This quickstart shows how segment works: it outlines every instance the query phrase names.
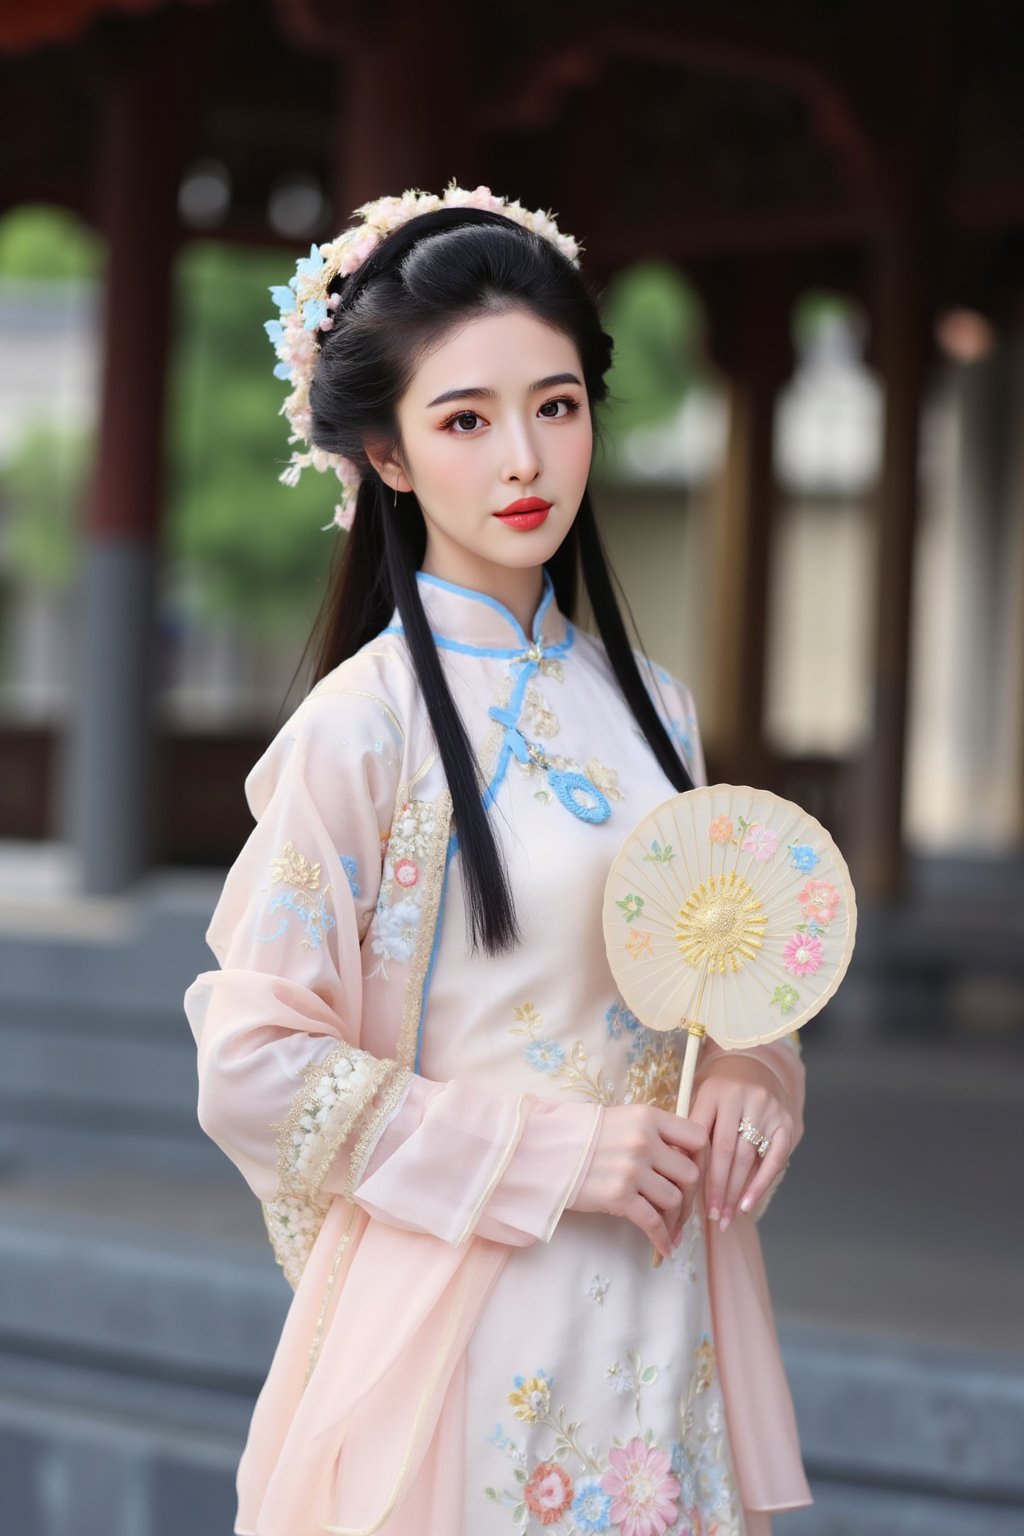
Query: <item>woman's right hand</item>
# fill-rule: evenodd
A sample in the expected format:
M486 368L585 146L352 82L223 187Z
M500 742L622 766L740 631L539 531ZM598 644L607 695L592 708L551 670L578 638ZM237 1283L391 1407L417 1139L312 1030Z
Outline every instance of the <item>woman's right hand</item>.
M585 1212L596 1211L623 1216L637 1226L663 1256L668 1258L683 1226L692 1212L700 1180L707 1164L709 1138L705 1125L651 1105L605 1106L601 1126L588 1170L568 1209Z

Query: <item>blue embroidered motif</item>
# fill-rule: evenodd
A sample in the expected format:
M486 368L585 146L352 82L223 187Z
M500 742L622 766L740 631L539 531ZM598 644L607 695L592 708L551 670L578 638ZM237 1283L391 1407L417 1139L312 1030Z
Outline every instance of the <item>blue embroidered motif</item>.
M580 773L554 768L541 748L527 741L517 727L515 712L492 705L489 711L491 717L506 727L506 743L521 764L535 763L547 773L549 784L559 800L569 811L580 819L592 823L604 822L611 814L610 804L602 792L585 776Z
M352 896L357 899L360 894L360 886L356 878L357 864L353 856L341 854L340 860L346 876Z
M288 890L274 897L268 905L269 913L284 908L296 913L309 936L301 942L303 948L318 949L325 935L336 926L335 918L327 908L324 897L326 893L318 894L315 900L305 892ZM288 925L286 920L273 938L279 937Z

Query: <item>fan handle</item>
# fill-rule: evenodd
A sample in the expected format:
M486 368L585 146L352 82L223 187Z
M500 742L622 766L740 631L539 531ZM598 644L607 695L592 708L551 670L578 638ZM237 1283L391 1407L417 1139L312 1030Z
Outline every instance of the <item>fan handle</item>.
M687 1041L677 1099L676 1113L684 1117L688 1116L694 1077L702 1041L707 1032L705 1026L695 1021L690 1021L686 1023ZM656 1249L652 1249L653 1267L658 1267L662 1261L662 1254Z

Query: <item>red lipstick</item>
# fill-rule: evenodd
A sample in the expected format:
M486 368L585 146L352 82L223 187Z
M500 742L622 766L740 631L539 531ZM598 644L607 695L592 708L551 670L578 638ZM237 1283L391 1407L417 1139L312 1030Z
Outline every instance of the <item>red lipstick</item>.
M551 504L539 497L525 497L512 503L494 515L508 526L523 530L528 530L538 527L545 521Z

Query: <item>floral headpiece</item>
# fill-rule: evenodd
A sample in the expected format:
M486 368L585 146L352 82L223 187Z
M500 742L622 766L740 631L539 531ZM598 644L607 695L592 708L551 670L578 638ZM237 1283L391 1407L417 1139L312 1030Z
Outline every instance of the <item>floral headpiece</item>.
M471 191L459 187L453 178L441 197L415 189L365 203L354 211L363 221L347 229L330 242L310 248L309 256L300 259L288 284L269 288L281 314L264 325L278 358L273 374L293 386L281 409L291 428L289 442L309 445L293 451L290 462L278 478L287 485L297 485L302 469L310 466L321 472L333 470L342 487L332 522L324 527L351 528L361 476L360 469L350 458L310 445L311 417L309 393L319 351L318 332L330 330L342 295L329 293L330 283L353 273L389 233L417 216L443 208L470 207L496 212L549 240L578 268L580 245L571 236L561 233L549 211L524 209L520 203L499 198L483 185Z

